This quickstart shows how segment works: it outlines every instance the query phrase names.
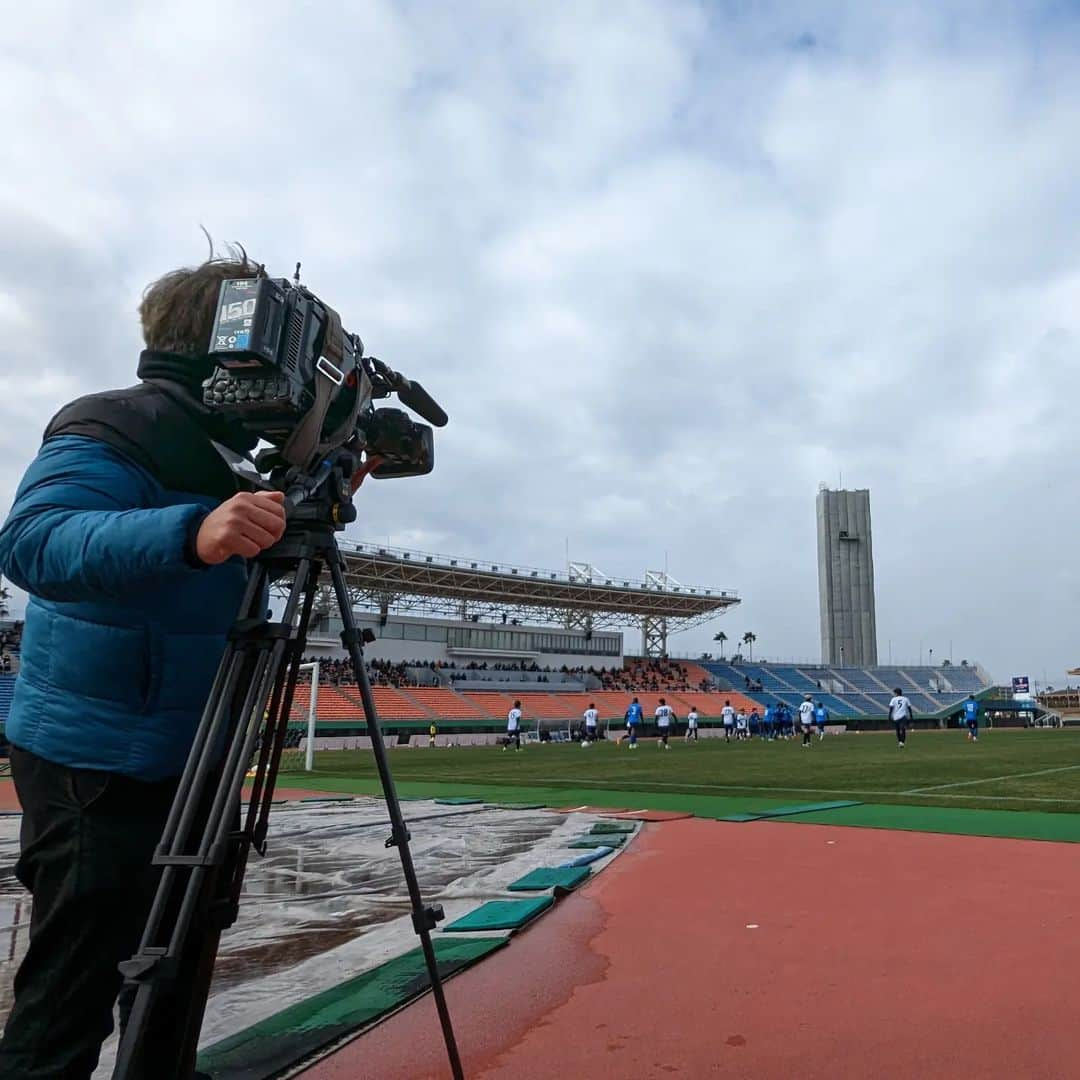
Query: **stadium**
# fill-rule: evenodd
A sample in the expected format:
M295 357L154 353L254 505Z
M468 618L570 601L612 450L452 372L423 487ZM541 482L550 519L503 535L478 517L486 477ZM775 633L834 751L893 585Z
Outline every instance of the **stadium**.
M1050 869L1030 841L1080 842L1080 800L1073 798L1068 698L1043 700L998 685L977 662L903 666L788 663L746 657L672 656L679 631L721 620L741 604L736 589L682 585L666 572L616 580L581 562L557 572L343 540L347 583L358 623L368 632L367 672L410 825L422 887L447 913L434 941L468 1075L503 1075L491 1062L508 1052L519 1075L553 1076L554 1062L576 1075L647 1076L660 1034L610 1036L600 1022L573 1049L536 1032L528 1014L536 995L557 1011L610 1013L604 996L589 1002L591 954L600 940L611 994L625 995L638 979L662 967L678 979L677 1012L694 1000L711 1012L715 980L729 977L699 962L700 947L723 958L753 1000L768 993L770 966L791 960L790 929L812 920L814 946L797 950L802 979L835 981L844 999L873 983L877 951L853 938L841 911L853 903L882 914L860 918L875 941L916 895L906 876L917 872L922 918L950 920L971 889L995 888L1006 907L1020 873L1046 876ZM217 1077L439 1076L447 1067L395 863L383 842L381 793L360 693L327 597L308 634L282 762L268 856L248 872L239 921L223 942L198 1060L204 1074ZM856 1059L869 1054L864 1023L842 1018L783 1047L769 1046L746 1021L724 1038L726 1049L757 1041L752 1076L796 1075L796 1062L842 1033ZM978 936L959 935L932 958L888 960L894 978L924 994L956 964L979 965ZM710 1075L723 1055L711 1041L682 1035L672 1057L693 1075ZM28 910L21 888L11 879L4 892L10 927L9 969L25 953ZM7 714L18 670L21 623L4 626L0 718ZM912 704L911 743L899 769L888 714L897 691ZM794 717L808 698L822 713L805 759L794 733L770 715ZM674 748L675 754L628 756L626 716L632 700L642 706L641 745ZM964 703L978 701L983 737L976 759L960 733ZM499 1008L508 1030L496 1038L483 1020L487 1000L510 992ZM518 711L525 754L508 753L507 717ZM1019 935L1033 956L1049 945L1028 923ZM605 1069L592 1064L600 1048L626 1056ZM0 843L14 860L17 833L9 828ZM633 927L663 925L642 946ZM657 726L662 704L674 710L669 730ZM18 813L9 781L1 780L10 814ZM599 722L586 735L584 716L592 708ZM823 653L839 650L823 628ZM746 940L771 926L764 945ZM848 534L843 555L859 562ZM528 985L519 1005L509 987ZM992 886L983 861L993 852Z

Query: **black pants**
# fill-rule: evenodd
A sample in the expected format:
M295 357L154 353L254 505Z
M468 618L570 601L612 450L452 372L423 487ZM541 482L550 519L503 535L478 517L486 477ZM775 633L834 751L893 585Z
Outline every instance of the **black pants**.
M907 726L907 721L906 718L898 721L894 721L898 742L902 745L906 742Z
M113 1030L113 1007L123 982L116 965L135 953L158 877L150 862L175 791L175 781L151 785L110 773L64 768L12 746L12 773L23 810L17 877L33 896L29 949L14 979L14 1004L0 1044L0 1077L4 1080L83 1080L90 1077L97 1063L101 1044ZM177 1031L166 1019L170 1007L155 1010L163 1022L148 1033L148 1045L154 1046L155 1077L172 1077ZM180 1000L188 999L195 951L171 991ZM122 1028L132 1002L126 989L119 1000Z

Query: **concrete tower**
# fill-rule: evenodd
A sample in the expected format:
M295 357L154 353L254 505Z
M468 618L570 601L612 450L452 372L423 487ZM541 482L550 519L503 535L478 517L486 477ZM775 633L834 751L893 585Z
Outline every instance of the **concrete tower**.
M830 490L822 485L817 496L818 559L822 663L847 666L872 666L877 664L876 618L869 490Z

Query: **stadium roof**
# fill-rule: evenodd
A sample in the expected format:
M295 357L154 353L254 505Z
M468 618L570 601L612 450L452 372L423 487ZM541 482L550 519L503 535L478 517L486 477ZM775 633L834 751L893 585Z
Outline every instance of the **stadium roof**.
M682 585L665 572L649 572L640 580L605 575L589 564L571 563L565 572L341 540L340 544L346 568L346 578L354 604L388 610L413 611L463 618L476 614L503 613L573 625L608 626L664 621L673 632L712 618L741 601L734 590Z

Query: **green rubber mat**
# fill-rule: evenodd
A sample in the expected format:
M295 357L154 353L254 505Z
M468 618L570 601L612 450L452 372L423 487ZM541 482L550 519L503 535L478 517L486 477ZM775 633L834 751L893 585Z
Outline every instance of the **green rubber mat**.
M516 811L529 811L546 809L546 804L542 803L493 803L493 808L498 809Z
M289 1007L260 1022L203 1050L198 1057L198 1068L218 1080L262 1080L275 1076L317 1051L362 1028L428 989L430 983L419 947L380 966ZM437 938L433 939L440 974L444 979L507 944L505 938Z
M858 804L853 806L788 818L792 823L813 823L978 836L1070 842L1080 842L1080 815L1031 811L989 810L885 804Z
M627 821L602 821L594 824L590 831L593 834L607 834L630 833L634 831L636 827L635 823Z
M849 807L855 807L862 804L854 801L830 801L777 807L729 815L721 819L726 821L743 822L782 817L786 817L827 811Z
M437 798L434 800L437 804L446 805L469 805L481 803L483 800L478 797L446 797L444 798Z
M540 868L532 871L510 884L507 890L516 892L552 889L571 890L588 878L591 872L586 866L565 868Z
M554 900L553 896L547 895L528 899L497 901L489 901L453 922L444 928L444 932L468 932L501 929L517 929L540 914L553 904Z
M620 847L625 843L626 834L588 835L583 836L566 845L567 848L574 849L594 848L603 846L610 847Z

